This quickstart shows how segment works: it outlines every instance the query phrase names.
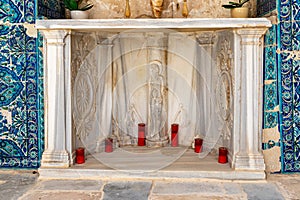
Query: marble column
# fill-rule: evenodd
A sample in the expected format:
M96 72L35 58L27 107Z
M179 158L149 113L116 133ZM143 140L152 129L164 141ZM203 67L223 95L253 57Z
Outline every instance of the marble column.
M70 99L71 95L70 85L66 82L71 79L68 73L70 65L65 58L70 55L66 51L66 40L71 40L67 30L51 30L51 31L43 30L42 33L45 39L44 44L45 87L45 150L42 156L41 167L70 167L70 155L67 149L68 145L70 148L70 138L67 138L67 135L72 135L69 133L71 130L71 123L67 121L71 119ZM69 42L67 44L68 47Z
M250 29L244 28L246 29L240 29L235 31L235 51L237 54L235 58L234 93L235 91L234 108L234 146L236 154L234 155L233 162L233 168L240 170L265 170L265 166L263 157L260 146L261 142L262 126L262 87L263 89L262 80L263 80L262 75L263 65L262 61L263 41L263 35L267 29L263 28Z

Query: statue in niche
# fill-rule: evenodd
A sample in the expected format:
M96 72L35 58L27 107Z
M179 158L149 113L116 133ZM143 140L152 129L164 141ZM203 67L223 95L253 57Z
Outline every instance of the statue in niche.
M150 69L150 119L149 130L148 128L149 134L148 139L152 141L152 142L156 142L165 141L166 139L164 130L162 130L166 119L164 118L166 117L163 109L165 101L165 78L162 74L163 70L162 68L163 68L162 64L158 61L151 62Z
M154 88L151 92L150 103L150 109L151 117L150 119L151 123L150 127L152 128L149 131L151 140L158 141L161 137L160 131L161 127L161 120L162 112L163 100L157 89Z
M162 11L163 9L163 0L150 0L150 3L154 17L157 18L161 18Z

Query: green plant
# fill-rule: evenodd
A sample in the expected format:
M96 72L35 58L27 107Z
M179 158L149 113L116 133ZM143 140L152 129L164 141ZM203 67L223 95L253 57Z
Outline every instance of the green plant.
M223 5L221 6L228 9L231 9L241 7L247 2L250 0L239 0L239 2L231 2L230 0L229 4Z
M65 8L69 9L70 11L75 10L79 10L83 11L91 9L93 6L93 4L86 4L85 6L81 7L80 6L81 2L82 4L82 0L64 0Z

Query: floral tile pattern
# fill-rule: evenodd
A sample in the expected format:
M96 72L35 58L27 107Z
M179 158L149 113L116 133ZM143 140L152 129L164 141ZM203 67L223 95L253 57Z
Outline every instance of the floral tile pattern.
M43 129L38 127L43 127L43 123L40 123L43 114L39 112L43 107L42 102L38 99L44 88L38 88L37 83L38 79L37 74L38 69L36 48L37 42L37 38L27 34L29 24L35 24L35 0L1 0L0 5L0 100L0 167L37 168L39 164L43 148L40 144L43 137Z
M278 45L279 52L278 57L278 63L280 75L279 80L279 97L281 114L279 120L281 139L281 146L282 150L281 163L282 168L281 171L285 173L296 172L300 172L300 131L300 105L299 107L300 97L299 67L299 58L298 60L300 38L299 35L299 23L300 18L299 11L299 0L280 0L278 8L279 17L278 15L279 25L277 38L279 42Z
M43 39L39 33L32 34L32 30L28 30L30 24L34 25L37 15L36 10L37 4L46 10L44 17L51 18L58 17L62 18L61 1L57 0L38 1L36 0L1 0L0 3L0 167L37 168L40 166L41 155L44 148L44 111L43 74L42 43Z

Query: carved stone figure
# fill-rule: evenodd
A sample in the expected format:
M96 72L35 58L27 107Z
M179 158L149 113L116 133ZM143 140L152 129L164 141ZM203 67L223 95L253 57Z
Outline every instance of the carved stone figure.
M155 18L160 18L162 13L163 7L163 0L150 0L150 6L151 4L153 14Z

